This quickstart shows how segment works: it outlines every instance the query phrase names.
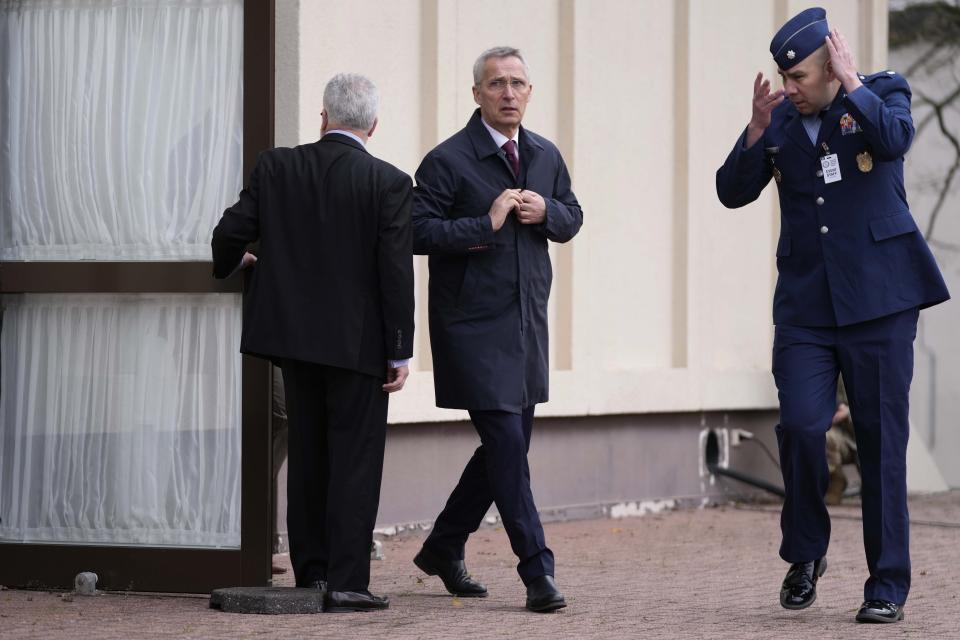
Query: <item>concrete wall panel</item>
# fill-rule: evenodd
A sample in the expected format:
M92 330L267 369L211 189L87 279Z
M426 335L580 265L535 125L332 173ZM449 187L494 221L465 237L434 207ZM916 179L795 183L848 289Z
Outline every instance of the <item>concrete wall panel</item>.
M756 202L736 212L726 211L715 198L714 173L749 119L752 82L757 70L771 77L776 73L767 49L772 34L782 21L805 6L791 0L749 0L736 5L698 0L496 0L481 3L464 0L362 0L352 3L282 0L278 4L278 34L297 43L278 42L278 141L311 141L319 134L322 88L334 71L353 70L371 75L383 91L381 123L369 150L413 174L424 152L463 126L474 108L471 92L473 59L486 47L507 43L523 50L532 68L534 93L524 124L557 142L573 172L574 188L584 206L586 222L581 234L569 245L554 247L555 281L551 304L553 373L551 402L541 407L541 415L565 416L735 409L769 409L777 405L769 369L772 332L770 305L776 276L773 254L780 224L772 185ZM435 422L465 419L466 413L434 409L426 311L426 260L417 258L418 322L415 371L405 391L391 399L392 422ZM832 21L872 60L884 56L886 5L882 0L834 1L826 4Z

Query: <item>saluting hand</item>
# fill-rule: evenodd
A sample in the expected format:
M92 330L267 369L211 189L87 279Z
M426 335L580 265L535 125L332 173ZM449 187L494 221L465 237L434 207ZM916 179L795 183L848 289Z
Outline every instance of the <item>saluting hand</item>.
M535 192L530 190L522 190L520 193L522 202L517 214L518 219L521 224L538 224L544 221L546 217L546 203L542 196Z
M508 214L515 210L519 210L523 202L519 189L506 189L495 199L489 211L489 215L495 232L501 229Z
M845 38L838 30L834 29L825 39L830 56L830 66L833 73L842 84L848 94L863 85L861 84L852 52Z
M772 111L784 101L785 97L782 89L771 92L770 79L764 79L761 71L756 77L754 82L752 106L752 117L747 129L746 148L751 147L762 135L765 130L771 123Z

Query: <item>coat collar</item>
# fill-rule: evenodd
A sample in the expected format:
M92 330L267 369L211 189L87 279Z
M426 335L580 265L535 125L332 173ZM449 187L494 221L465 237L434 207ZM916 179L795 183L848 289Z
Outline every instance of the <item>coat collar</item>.
M817 155L816 147L811 142L803 125L801 115L794 105L790 104L786 113L784 128L787 135L791 138L795 145L808 155L812 157Z
M465 128L466 133L472 144L477 158L481 159L498 154L500 150L482 122L479 108L477 108L468 122ZM534 154L543 149L542 144L521 125L519 132L520 151L521 161L526 164L528 154Z
M816 145L811 144L803 124L801 115L792 104L788 108L784 127L787 134L799 148L812 157L820 155L822 142L828 141L837 128L841 117L846 110L844 103L846 92L841 87L830 106L823 115Z
M364 153L368 153L365 147L361 144L348 136L336 133L331 133L323 136L320 140L321 143L334 143L343 144L354 148L364 152Z

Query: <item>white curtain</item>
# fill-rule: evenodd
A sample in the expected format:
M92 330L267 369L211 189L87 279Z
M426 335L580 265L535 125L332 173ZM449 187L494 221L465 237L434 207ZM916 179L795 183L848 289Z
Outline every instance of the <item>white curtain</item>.
M25 295L4 295L0 357L0 541L240 547L240 356L237 350L242 325L238 294L170 295Z
M242 183L242 68L243 0L0 0L0 260L208 260L210 233L223 209L235 200Z

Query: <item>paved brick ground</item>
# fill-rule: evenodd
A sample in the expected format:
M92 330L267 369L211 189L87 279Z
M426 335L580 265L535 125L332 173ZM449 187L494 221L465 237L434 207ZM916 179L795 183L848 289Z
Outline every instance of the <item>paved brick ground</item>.
M833 540L829 554L830 568L820 584L818 601L806 611L790 612L779 607L776 593L786 566L776 555L779 539L777 506L707 508L619 520L596 520L549 524L546 536L557 557L558 579L570 606L556 614L538 615L523 611L524 594L504 532L495 528L481 530L468 545L468 567L489 586L491 597L477 600L450 598L437 578L422 578L411 562L423 536L410 534L385 541L386 559L373 565L373 590L391 597L391 609L383 613L264 616L230 614L209 610L203 597L166 597L107 594L67 601L55 593L0 590L0 637L95 639L161 638L551 638L728 638L742 640L754 638L960 638L960 600L957 595L960 572L960 492L912 499L914 585L903 624L880 626L857 625L852 619L861 599L865 571L857 504L834 508Z

